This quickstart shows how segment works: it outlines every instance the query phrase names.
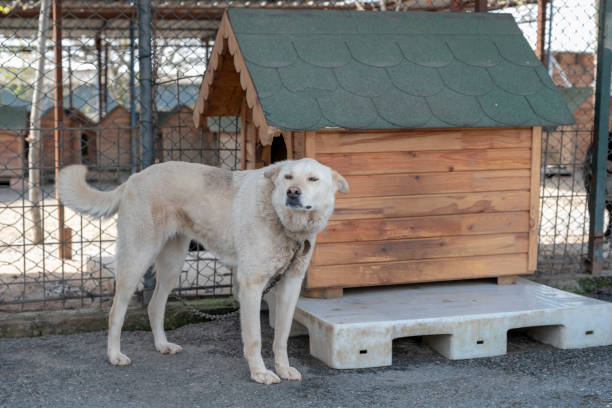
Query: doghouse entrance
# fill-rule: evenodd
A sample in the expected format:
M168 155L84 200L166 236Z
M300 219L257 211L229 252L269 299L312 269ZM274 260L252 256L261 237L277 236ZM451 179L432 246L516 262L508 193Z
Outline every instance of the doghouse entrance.
M258 141L257 149L257 153L258 157L257 162L258 163L257 168L264 167L270 164L284 160L288 159L287 148L283 135L280 135L273 138L271 145L263 146Z
M271 146L270 159L270 163L273 163L287 159L287 148L284 139L285 138L281 135L273 138Z

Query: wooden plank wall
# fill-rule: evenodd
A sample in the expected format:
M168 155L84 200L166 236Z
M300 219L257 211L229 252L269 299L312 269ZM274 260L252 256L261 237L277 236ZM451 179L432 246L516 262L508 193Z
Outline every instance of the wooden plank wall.
M24 136L18 132L12 132L8 130L0 130L0 152L0 163L4 164L0 170L0 180L4 182L19 178L23 176L24 166L24 151L23 147L24 143Z
M306 157L313 157L341 173L350 184L350 195L337 197L335 211L325 231L319 234L315 251L306 282L306 288L348 287L526 274L533 268L534 236L534 217L529 213L538 210L533 200L539 181L539 150L533 152L537 135L531 128L507 128L503 129L430 130L383 132L306 132L304 144Z

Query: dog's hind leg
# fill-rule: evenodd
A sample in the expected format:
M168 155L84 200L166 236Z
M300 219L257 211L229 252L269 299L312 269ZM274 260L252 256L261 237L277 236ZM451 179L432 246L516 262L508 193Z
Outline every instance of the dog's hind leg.
M116 261L116 286L114 298L109 317L109 325L107 351L107 357L110 363L114 365L127 365L131 363L130 359L126 355L121 353L120 344L121 331L127 309L131 298L135 291L139 281L153 261L153 257L160 248L143 247L143 245L133 246L128 250L128 246L124 247L117 245L119 252Z
M178 278L182 269L189 245L190 240L186 236L180 235L168 240L155 261L156 279L156 286L150 303L148 307L148 312L154 338L155 347L161 354L175 354L182 350L181 346L168 342L164 330L164 318L166 305L168 296L177 283Z

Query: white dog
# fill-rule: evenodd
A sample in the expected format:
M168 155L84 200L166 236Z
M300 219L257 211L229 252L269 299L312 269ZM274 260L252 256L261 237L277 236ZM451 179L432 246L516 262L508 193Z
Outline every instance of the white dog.
M163 326L167 297L177 282L191 239L198 240L224 263L236 268L237 297L241 306L240 317L244 351L253 381L267 384L279 382L279 377L290 380L301 380L301 374L288 364L287 341L301 285L314 248L316 234L324 229L333 210L336 192L348 193L347 181L336 172L312 159L276 163L262 169L236 172L198 164L171 162L154 165L131 177L113 191L103 192L92 188L85 182L86 166L74 165L61 170L57 183L60 199L67 207L99 217L118 213L118 230L116 262L116 291L109 318L107 358L114 365L130 365L130 359L120 351L120 335L126 310L139 281L149 266L154 264L157 282L148 310L156 349L164 354L181 352L182 348L167 341ZM276 315L273 347L276 373L267 369L261 356L260 305L263 291L269 280L288 269L276 287Z

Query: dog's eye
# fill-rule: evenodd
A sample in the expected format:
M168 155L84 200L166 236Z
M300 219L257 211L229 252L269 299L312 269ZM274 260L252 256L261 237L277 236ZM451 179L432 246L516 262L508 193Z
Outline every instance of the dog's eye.
M287 174L283 177L288 180L292 180L293 179L292 175L288 174Z
M315 182L319 180L319 178L315 177L310 177L309 176L308 181Z

